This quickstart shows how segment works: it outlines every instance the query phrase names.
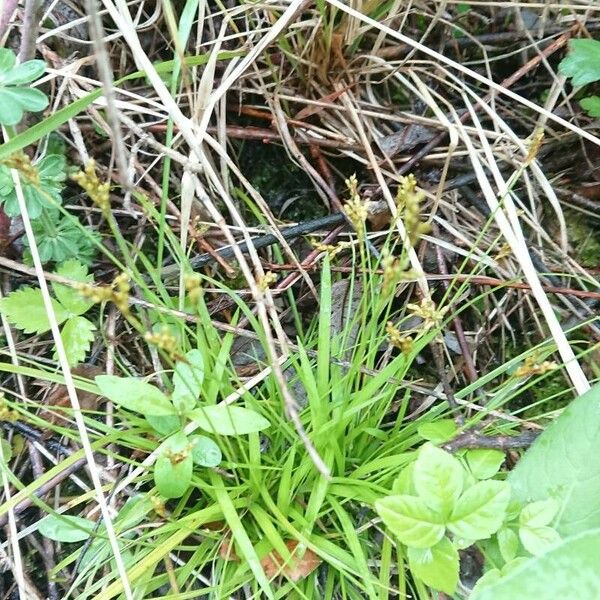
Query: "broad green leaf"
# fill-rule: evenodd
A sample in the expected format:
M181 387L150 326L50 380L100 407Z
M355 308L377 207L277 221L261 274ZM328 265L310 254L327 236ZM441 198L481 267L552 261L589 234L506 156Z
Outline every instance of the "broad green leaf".
M94 332L97 328L94 324L84 317L79 316L69 318L66 322L61 331L61 337L66 353L69 366L73 367L84 361L94 339ZM53 357L56 361L57 357L57 352L55 351Z
M172 397L175 405L181 412L187 412L193 409L200 394L204 377L204 363L202 353L198 350L194 349L185 354L185 360L188 362L181 361L177 362L174 373L173 378L174 391Z
M516 556L519 545L519 539L516 533L511 529L507 528L503 528L498 531L497 536L498 546L502 557L506 563L512 561Z
M502 577L502 573L500 569L494 568L486 572L480 577L475 586L472 593L480 592L484 588L486 588L499 581Z
M592 529L600 528L600 461L592 459L600 454L600 386L597 385L585 394L573 401L563 412L536 440L509 474L508 479L513 491L513 497L523 504L538 500L555 499L561 506L561 511L554 526L563 538Z
M34 333L39 334L44 333L50 330L50 325L46 311L41 290L38 288L28 288L19 289L0 300L0 310L11 324L27 333ZM60 304L51 298L51 303L59 325L67 318L68 314Z
M218 445L211 439L205 436L199 435L190 436L190 442L193 444L192 451L193 462L199 466L210 467L215 467L219 465L222 459L222 454Z
M160 494L166 498L177 498L182 496L190 486L193 468L192 450L190 440L180 431L168 438L162 446L154 468L154 480Z
M181 419L178 415L172 414L174 415L157 416L149 415L145 415L146 420L160 435L165 436L177 432L181 427Z
M102 394L110 400L129 410L140 413L144 415L161 416L171 415L175 413L175 408L171 402L159 389L152 385L132 377L123 378L109 375L96 376L95 380Z
M542 555L529 559L497 582L491 585L479 589L471 595L470 600L562 599L575 600L590 600L598 597L600 586L600 530L596 529L565 540Z
M252 410L237 406L219 405L212 405L196 409L188 415L199 427L205 431L222 435L242 435L260 431L269 427L270 423L264 417Z
M551 527L544 526L538 527L519 527L519 537L524 548L531 554L535 556L539 555L545 552L551 547L560 542L561 538L557 531Z
M500 528L504 519L510 496L510 487L506 482L496 481L481 481L466 490L457 502L447 525L449 530L457 536L474 540L487 539Z
M435 444L442 444L448 441L454 437L458 431L456 423L451 419L442 419L438 421L424 423L418 426L417 431L421 437L434 443Z
M413 474L415 487L419 496L428 507L445 517L449 515L463 489L463 468L459 461L449 453L436 447L430 443L426 443L419 451Z
M414 472L415 462L412 462L403 469L393 483L392 488L393 495L403 495L416 496L417 494L416 488L414 484Z
M0 84L5 85L13 85L15 86L28 84L42 76L46 68L46 64L41 60L29 60L14 67L7 73L0 76Z
M82 315L93 306L94 302L88 298L83 297L79 291L69 286L52 282L53 291L57 299L67 311L73 315ZM60 276L80 282L85 283L89 283L93 281L93 276L89 274L87 267L74 258L61 264L55 271Z
M430 548L439 542L444 534L445 528L441 517L428 508L419 497L398 495L385 497L375 502L375 509L393 535L402 543L410 547L419 548Z
M452 543L447 537L443 537L436 545L430 548L417 548L409 547L406 552L412 574L422 580L426 585L451 595L455 592L459 577L459 555Z
M499 470L505 459L504 453L498 450L488 449L472 449L467 451L465 457L468 465L471 472L477 479L482 480L493 477Z
M558 513L560 506L557 500L549 499L528 504L523 509L520 514L519 521L520 525L526 527L542 527L550 524Z
M569 41L569 52L565 58L559 63L559 72L564 75L571 78L573 86L578 87L600 80L600 41L588 39L573 39Z
M580 102L581 107L585 110L590 117L600 117L600 96L593 95L582 99L581 98Z
M41 535L50 539L61 542L70 542L70 543L83 541L88 539L96 524L89 519L73 516L64 515L60 516L48 515L39 522L38 529Z

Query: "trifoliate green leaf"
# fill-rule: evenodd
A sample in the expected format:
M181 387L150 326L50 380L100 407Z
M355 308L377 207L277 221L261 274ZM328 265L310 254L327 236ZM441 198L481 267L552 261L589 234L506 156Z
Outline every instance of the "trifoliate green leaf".
M94 333L96 326L85 317L75 316L68 319L63 327L61 331L61 337L66 353L69 366L74 367L84 361L94 339ZM53 355L54 359L58 358L56 350Z
M40 90L28 87L27 84L40 77L45 69L45 64L39 60L31 60L16 66L16 58L13 52L7 49L0 49L0 123L7 125L14 125L21 120L24 111L38 112L45 109L48 105L48 97Z
M420 498L409 496L400 495L385 497L375 502L375 509L392 534L402 543L410 547L419 548L430 548L439 542L443 536L445 529L442 517L436 514L426 506Z
M129 410L145 415L162 416L175 414L175 408L169 399L157 387L132 377L118 377L110 375L100 375L95 378L96 383L105 397Z
M576 87L582 86L600 80L600 41L589 39L573 39L569 41L569 52L559 65L559 72L564 75L572 79L572 84Z
M11 68L9 72L0 73L0 85L13 86L23 85L34 81L42 76L46 68L46 64L41 60L29 60Z
M21 121L23 116L23 109L20 103L14 101L11 93L7 90L0 88L0 123L9 126L15 125Z
M446 516L450 514L463 489L463 468L461 464L453 455L427 442L420 450L416 461L413 474L415 487L419 496L428 507L440 514Z
M42 293L39 288L23 288L11 293L0 301L0 310L11 324L27 333L34 333L39 334L44 333L50 330L50 324L44 303ZM68 316L68 314L60 304L51 298L51 302L58 324L63 323Z
M0 76L4 75L8 72L15 66L16 62L16 57L15 53L11 50L6 48L0 48Z
M419 548L409 547L406 552L412 574L422 580L426 585L450 595L454 594L459 578L459 556L455 547L447 537L443 537L436 545L430 548Z
M506 482L496 481L481 481L466 490L458 500L447 524L449 530L457 536L474 540L487 539L500 528L505 517L510 495L510 487Z

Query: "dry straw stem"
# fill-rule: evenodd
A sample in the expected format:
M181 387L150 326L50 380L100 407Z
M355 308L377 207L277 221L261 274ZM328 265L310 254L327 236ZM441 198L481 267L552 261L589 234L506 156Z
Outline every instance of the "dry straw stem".
M8 520L9 540L12 551L13 559L10 563L13 575L15 579L20 597L26 598L26 584L24 576L22 557L18 540L18 534L14 510L12 504L8 511ZM18 359L12 334L10 327L4 315L0 315L4 333L10 350L11 360L14 366L18 366ZM10 502L11 498L11 488L9 483L6 469L2 467L2 486L4 490L4 494L5 502ZM20 375L18 375L17 380L21 395L25 397L25 391L24 384ZM8 463L3 454L3 447L0 443L0 458L4 466ZM0 298L3 294L0 290Z
M391 37L418 50L431 57L437 62L445 64L477 81L546 117L550 120L576 133L580 136L595 144L600 146L600 138L593 135L560 117L551 113L545 109L497 83L491 80L414 40L380 23L337 0L327 0L328 4L332 5L374 28L386 33Z
M487 203L499 228L519 263L521 268L546 321L569 376L578 394L582 394L591 388L560 325L546 294L543 289L536 270L532 262L511 195L494 159L491 148L481 128L479 138L486 160L486 166L492 170L498 190L507 190L501 195L504 205L500 205L494 192L485 174L479 153L461 123L457 120L457 126L462 139L468 150L472 165L477 175L478 181ZM474 124L481 127L476 112L465 93L463 100L470 112Z

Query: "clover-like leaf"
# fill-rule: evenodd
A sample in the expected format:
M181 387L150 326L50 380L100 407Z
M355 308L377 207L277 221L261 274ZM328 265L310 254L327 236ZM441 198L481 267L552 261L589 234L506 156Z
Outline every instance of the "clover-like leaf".
M222 435L242 435L260 431L270 426L270 422L256 412L252 410L237 406L219 405L210 405L191 411L188 415L199 427L205 431Z
M31 88L26 86L42 75L45 69L44 61L37 60L30 60L16 66L16 58L13 52L7 49L0 49L0 123L7 125L14 125L21 120L24 111L38 112L45 109L48 105L48 97L40 90Z
M132 377L120 377L109 375L98 375L95 380L102 394L110 400L129 410L145 415L162 416L175 414L175 409L169 398L153 385Z
M572 84L577 87L582 86L600 80L600 41L589 39L573 39L569 41L569 52L565 58L559 63L559 72L568 77L572 78Z
M375 509L385 524L400 542L410 547L419 548L430 548L439 542L443 536L445 529L442 517L428 508L420 498L405 495L383 497L375 502Z
M15 66L16 62L16 57L15 53L11 50L6 48L0 48L0 77L5 75Z
M416 490L419 496L428 507L440 514L446 516L451 512L463 489L463 468L459 461L449 453L427 442L420 450L415 464L413 477Z
M447 524L448 529L458 536L473 540L487 539L500 528L505 517L510 495L510 487L506 482L496 481L481 481L466 490L458 500Z
M12 67L9 72L0 72L0 85L11 86L17 86L26 84L36 80L42 76L46 68L46 64L41 60L30 60Z
M447 537L443 537L436 545L430 548L418 548L410 547L406 550L411 572L429 586L444 593L452 595L456 589L459 577L459 556L455 547Z
M39 334L44 333L50 330L50 324L46 310L41 290L37 288L26 287L11 293L4 298L0 300L0 310L11 324L27 333L34 333ZM68 314L60 304L51 298L52 307L59 325L66 320Z
M94 339L94 333L96 326L90 321L84 317L76 316L68 319L63 327L61 331L61 337L67 357L69 365L73 367L84 361ZM54 357L57 360L57 354L55 350Z

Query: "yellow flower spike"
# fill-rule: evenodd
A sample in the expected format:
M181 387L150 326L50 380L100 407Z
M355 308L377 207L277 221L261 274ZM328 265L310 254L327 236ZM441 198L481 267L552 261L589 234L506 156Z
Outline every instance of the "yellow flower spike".
M178 344L177 340L168 327L163 326L158 333L147 332L144 337L145 341L148 343L156 346L167 353L173 359L177 359L180 355L178 348Z
M448 306L438 309L431 298L423 298L419 304L407 304L407 308L411 313L413 315L423 319L423 328L425 332L435 327L439 326L443 319L449 308Z
M558 368L558 364L553 361L544 361L540 363L537 363L537 355L531 355L526 358L524 362L513 374L514 377L526 377L536 375L542 375L555 370Z
M390 320L386 325L386 332L389 338L390 343L394 346L400 349L402 353L407 354L412 350L414 339L410 336L404 335Z
M0 163L11 169L17 170L23 178L33 185L39 187L40 183L39 172L37 168L32 163L28 155L23 152L18 152L1 161Z
M92 158L87 164L84 170L72 175L72 179L81 187L84 189L90 198L100 209L104 215L110 213L110 182L102 183L98 177L95 168L95 162Z
M275 283L277 280L277 276L272 272L268 271L263 276L258 279L257 284L260 291L265 292L269 288L271 284Z

